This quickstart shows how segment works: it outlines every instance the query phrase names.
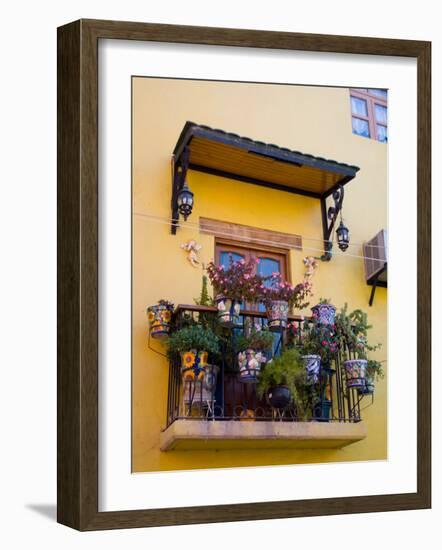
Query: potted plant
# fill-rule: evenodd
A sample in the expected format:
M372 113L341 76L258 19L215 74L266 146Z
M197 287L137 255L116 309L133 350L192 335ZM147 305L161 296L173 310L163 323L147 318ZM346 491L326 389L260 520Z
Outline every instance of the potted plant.
M312 316L318 324L326 326L334 325L336 312L336 306L332 305L329 299L323 299L321 298L318 304L317 304L311 308Z
M217 336L208 328L204 328L200 325L191 325L182 328L173 333L167 340L168 352L169 358L173 360L177 355L180 355L181 361L181 372L184 381L203 381L206 374L210 373L216 377L220 367L208 364L208 358L209 354L215 355L219 353L219 341ZM212 379L212 385L216 385L213 381Z
M300 332L297 341L299 350L303 359L309 383L314 384L318 383L320 378L321 366L325 369L329 369L332 360L338 350L339 341L335 325L324 325L319 322L317 318L312 317L311 321L306 320L301 328L295 329Z
M303 362L299 351L294 348L291 348L286 350L279 356L268 362L263 368L260 379L257 386L257 393L260 398L266 396L271 406L278 409L286 409L293 401L295 405L298 417L302 419L306 419L312 404L313 393L309 387Z
M240 336L236 343L236 347L238 351L238 357L239 377L241 382L248 383L255 383L258 379L261 369L261 365L267 362L266 352L272 349L274 339L272 333L266 329L262 329L252 328L248 335Z
M347 303L336 316L336 324L337 332L341 347L344 352L344 366L346 374L346 378L347 388L353 388L357 389L359 393L366 394L373 393L375 379L384 377L381 363L369 357L370 352L375 351L380 348L380 344L373 345L369 344L367 336L369 330L373 327L368 322L367 314L361 310L357 309L349 313ZM350 360L350 353L355 357Z
M163 339L167 338L170 332L170 327L174 305L174 304L164 299L160 299L156 305L149 306L147 309L147 313L149 324L150 337L158 339Z
M239 319L241 306L241 302L248 301L252 302L256 300L262 280L255 272L256 267L254 259L247 262L245 260L233 261L233 256L230 254L230 263L228 267L221 265L217 266L211 261L207 267L207 273L214 290L219 322L225 326L232 327L239 324Z
M372 359L368 359L366 369L365 383L365 387L358 389L359 393L365 395L373 395L375 388L375 382L379 380L384 378L384 374L381 362Z
M275 273L263 281L260 286L260 300L265 304L269 329L272 331L279 331L287 327L288 315L292 312L293 308L301 309L307 306L306 298L311 294L311 283L307 281L295 285L283 280L280 273Z

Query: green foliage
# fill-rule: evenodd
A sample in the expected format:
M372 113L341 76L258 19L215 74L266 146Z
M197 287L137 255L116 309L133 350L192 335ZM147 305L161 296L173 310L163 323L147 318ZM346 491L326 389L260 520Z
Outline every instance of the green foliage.
M338 339L335 327L333 326L322 325L314 320L311 323L305 322L300 335L300 343L298 349L301 351L302 355L320 355L322 363L329 363L333 358L338 349Z
M305 419L308 415L308 411L312 409L312 405L316 398L313 387L307 383L307 374L299 351L294 348L285 351L279 356L270 361L263 366L257 386L257 394L261 399L270 389L280 385L285 385L290 389L297 409L298 416Z
M199 298L194 300L194 301L196 305L205 306L209 306L213 305L213 299L209 296L208 287L208 279L206 275L202 275L202 285L201 292Z
M340 346L344 353L344 359L348 358L347 350L353 351L359 359L364 359L368 360L366 374L375 380L384 377L384 373L380 362L369 357L370 352L374 352L380 348L382 344L377 344L373 345L368 342L368 331L373 327L368 322L368 317L366 313L360 309L356 309L348 314L348 304L345 304L343 308L336 314L336 330L338 337Z
M270 350L273 346L274 338L273 334L267 329L263 329L259 330L252 328L248 335L241 335L236 342L236 347L238 351L242 351L248 349L252 349L260 351Z
M212 330L198 325L191 325L180 329L172 334L167 341L169 358L178 353L194 350L198 352L201 351L206 351L215 354L219 353L219 340Z

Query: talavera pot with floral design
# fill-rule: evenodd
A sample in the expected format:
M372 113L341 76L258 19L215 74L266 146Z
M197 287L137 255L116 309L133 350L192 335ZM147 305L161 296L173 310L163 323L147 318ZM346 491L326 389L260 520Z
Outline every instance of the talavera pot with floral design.
M216 302L218 313L218 319L220 324L227 327L234 327L240 323L240 314L241 304L237 301L229 299L224 296L218 295L216 298Z
M160 303L147 307L147 315L148 317L150 334L152 338L161 339L167 338L170 332L171 321L174 305L168 302L166 303Z
M320 374L321 361L321 357L318 355L303 355L302 358L307 375L307 382L310 384L314 384L318 383Z
M325 326L332 325L335 323L336 306L326 303L320 303L311 308L313 315L318 323Z
M256 383L260 374L261 365L267 362L267 358L263 352L252 349L249 348L238 353L239 378L242 383Z
M363 359L354 359L350 360L344 361L344 365L346 377L347 388L354 388L360 390L364 390L366 387L366 376L367 360Z
M287 326L289 310L289 305L287 301L281 300L273 300L266 305L266 311L268 322L268 326L270 330L276 332L286 328Z

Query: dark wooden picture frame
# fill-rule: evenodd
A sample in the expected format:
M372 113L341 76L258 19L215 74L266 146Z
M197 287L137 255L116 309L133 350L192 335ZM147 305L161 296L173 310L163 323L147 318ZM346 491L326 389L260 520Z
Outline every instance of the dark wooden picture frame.
M431 504L431 372L430 367L431 345L431 172L431 42L216 28L92 20L80 20L58 28L58 376L58 522L80 530L91 530L294 517L429 508ZM98 43L99 39L116 39L324 52L412 57L417 59L418 83L417 201L418 225L417 268L418 272L417 387L417 493L252 503L243 504L104 512L98 512L98 148Z

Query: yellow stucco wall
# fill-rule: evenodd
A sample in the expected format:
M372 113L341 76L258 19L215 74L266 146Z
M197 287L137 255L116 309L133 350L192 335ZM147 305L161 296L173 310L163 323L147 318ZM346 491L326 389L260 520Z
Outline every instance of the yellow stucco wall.
M362 243L387 226L387 145L352 133L348 89L136 78L133 82L133 426L133 471L145 471L382 459L387 459L387 377L377 385L374 404L362 412L368 435L364 440L339 450L273 450L185 451L161 452L159 448L160 431L165 425L167 397L168 366L165 359L148 348L145 307L163 297L177 303L193 303L201 288L201 271L190 266L180 245L192 237L202 244L201 259L206 263L214 257L214 237L200 234L195 228L179 229L176 236L172 236L168 224L154 222L142 214L170 217L171 177L170 158L179 134L187 120L232 132L258 140L357 165L361 168L355 179L345 187L344 215L353 243ZM303 251L290 251L291 274L294 282L300 281L303 273L302 258L307 255L318 255L322 233L320 206L317 200L236 181L189 171L188 182L195 196L195 208L188 222L195 225L201 216L274 230L304 235ZM350 257L363 255L361 246L351 246L346 254L334 257L330 263L321 262L314 279L314 296L311 306L321 297L329 297L338 308L347 301L351 309L359 307L367 311L372 324L371 341L384 344L376 357L387 359L387 290L378 288L373 307L368 306L370 288L365 284L363 259ZM161 352L165 350L159 342L153 340L152 347Z

